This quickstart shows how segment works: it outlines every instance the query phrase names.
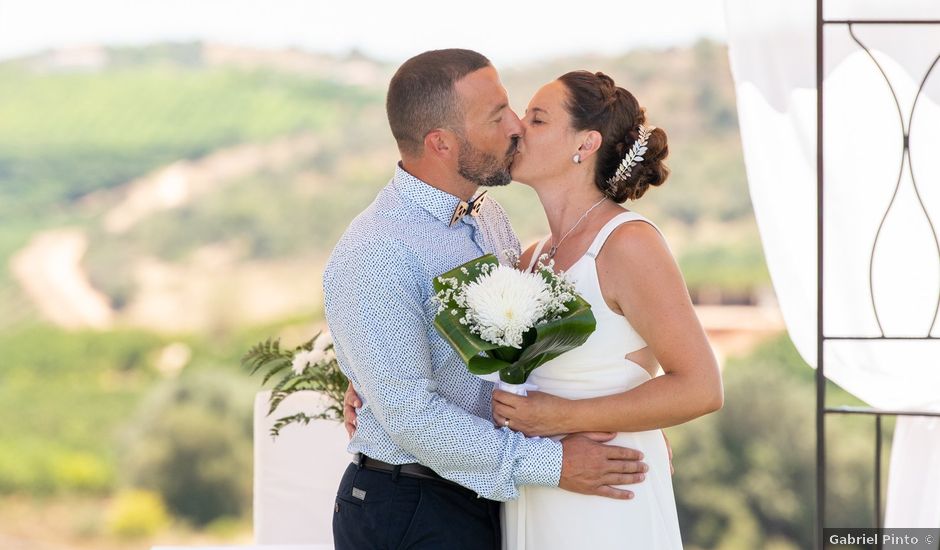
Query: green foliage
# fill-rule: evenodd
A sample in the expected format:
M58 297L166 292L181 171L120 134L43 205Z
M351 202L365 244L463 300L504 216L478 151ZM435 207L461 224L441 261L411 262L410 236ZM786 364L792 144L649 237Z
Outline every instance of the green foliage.
M61 489L84 492L102 492L111 488L113 473L109 465L96 455L86 452L66 453L55 457L52 462L52 475L55 486Z
M119 493L109 508L108 531L112 534L123 539L135 539L151 537L169 525L170 519L165 505L158 494L148 491L132 490Z
M735 242L722 242L703 244L694 247L690 247L681 254L678 261L687 285L691 288L718 288L736 291L749 290L757 287L770 285L770 278L760 243L756 239L745 243Z
M269 401L268 415L273 414L284 400L293 393L304 391L312 391L323 394L327 399L327 409L311 415L303 412L278 418L270 430L272 437L277 437L282 429L291 424L300 423L305 425L316 419L342 420L344 395L349 382L340 369L333 353L332 343L318 348L325 354L324 359L316 364L308 364L300 374L290 368L294 357L299 352L313 350L318 339L326 336L322 332L290 351L281 349L279 339L268 339L253 346L242 358L242 365L250 370L250 374L263 373L262 385L280 374L280 377L272 389Z
M205 531L210 534L219 539L232 539L245 530L246 526L245 521L239 518L231 517L220 517L206 525Z
M180 159L196 158L224 145L263 140L303 130L329 135L342 121L368 103L380 100L378 93L321 80L270 71L251 71L217 68L196 70L183 66L156 64L130 66L101 73L39 73L13 67L0 72L0 163L0 205L16 199L18 211L27 208L35 212L61 201L73 201L92 191L116 186L155 168Z
M219 517L243 515L249 508L252 476L251 463L252 402L254 391L244 378L226 371L207 369L183 375L180 379L156 387L137 412L123 441L122 470L131 486L150 490L159 494L173 513L201 527Z
M29 447L19 443L16 439L7 438L0 447L0 493L5 494L28 491L35 494L45 494L53 492L55 488L49 473L50 468L49 461L42 452L47 450L62 452L58 449L52 449L52 445L41 446L32 441Z
M740 548L810 548L813 544L815 481L815 388L811 369L805 365L785 335L756 350L751 356L730 361L724 369L725 403L722 411L668 431L676 459L674 485L687 549ZM868 425L843 425L829 433L829 501L829 525L868 526L867 519L871 517L872 463L873 432ZM831 386L831 392L838 395L841 390Z
M737 119L733 98L729 97L727 87L715 79L714 75L727 74L728 57L725 49L714 42L706 39L701 39L691 48L694 61L694 77L698 86L694 86L697 90L695 106L702 114L710 127L721 130L737 131Z
M692 139L681 134L677 136L670 135L670 152L667 163L671 170L670 178L660 188L651 188L636 204L662 218L679 220L688 226L710 221L727 222L745 219L753 214L737 129L721 132L706 125L696 130L712 129L716 134Z
M43 326L18 326L0 332L0 349L4 358L0 371L0 417L9 420L0 424L0 496L18 493L53 496L77 493L88 495L106 494L116 489L120 476L119 436L129 422L136 422L134 415L144 397L158 384L159 374L153 365L163 346L178 340L138 331L69 331ZM285 325L310 322L307 316L301 320L285 320L277 324L239 329L225 336L189 337L184 340L193 350L192 362L184 372L198 373L222 365L237 365L241 352L263 335L279 331ZM239 408L245 415L251 410L254 394L248 374L231 367L225 377L243 381L244 391ZM250 440L242 426L241 441ZM250 470L240 473L250 480Z
M95 286L105 291L119 310L134 296L133 258L149 255L178 259L198 246L232 238L246 238L252 258L281 257L306 249L297 235L336 240L339 219L347 219L371 199L325 208L324 216L310 215L315 201L296 201L295 192L289 192L262 213L257 191L269 192L271 174L254 174L255 193L235 193L231 200L214 206L211 198L180 217L170 214L132 235L113 236L99 232L102 208L113 206L114 196L87 198L93 192L117 188L160 167L185 159L197 159L228 145L265 141L300 132L313 134L327 145L324 150L347 148L347 139L368 149L375 134L388 141L383 118L372 114L381 108L382 91L336 83L330 77L209 66L201 61L201 44L171 44L140 48L118 48L108 51L113 63L100 72L37 71L31 63L0 63L0 258L2 264L36 232L49 227L72 225L89 229L94 239L85 263ZM35 317L35 312L23 307L6 269L0 275L0 328ZM348 132L349 120L369 121L365 126ZM294 178L275 176L279 183L294 184ZM373 178L379 186L385 174Z
M115 478L113 448L115 435L123 419L133 411L137 400L156 378L156 373L149 365L149 355L162 344L160 337L135 331L117 331L106 333L91 331L68 332L47 327L36 326L0 331L0 346L4 363L0 370L0 417L10 420L0 424L0 493L27 492L42 494L73 491L88 493L98 493L113 488Z

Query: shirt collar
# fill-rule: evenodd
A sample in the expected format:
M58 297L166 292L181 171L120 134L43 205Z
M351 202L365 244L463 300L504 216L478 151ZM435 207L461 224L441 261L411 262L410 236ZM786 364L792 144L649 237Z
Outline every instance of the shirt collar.
M393 184L400 195L426 210L443 223L449 225L455 210L462 199L450 194L435 187L407 172L399 162L396 167ZM484 190L479 190L472 199L476 199ZM470 216L462 218L466 221Z

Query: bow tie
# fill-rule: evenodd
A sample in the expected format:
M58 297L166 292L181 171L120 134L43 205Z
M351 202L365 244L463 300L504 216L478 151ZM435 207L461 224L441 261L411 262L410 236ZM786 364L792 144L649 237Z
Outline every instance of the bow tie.
M486 199L486 191L485 191L469 202L464 201L460 201L456 207L451 220L449 226L453 226L458 221L462 219L468 212L472 217L477 217Z

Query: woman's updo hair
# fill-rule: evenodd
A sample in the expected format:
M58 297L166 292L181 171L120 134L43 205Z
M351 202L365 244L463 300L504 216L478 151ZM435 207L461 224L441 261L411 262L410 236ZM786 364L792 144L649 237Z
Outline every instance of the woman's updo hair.
M575 130L596 130L602 135L602 143L597 153L595 185L616 203L639 199L651 185L658 186L664 183L670 172L664 161L668 154L667 135L662 129L657 128L652 131L647 144L647 151L642 155L644 159L632 167L629 178L608 183L637 139L640 125L646 124L645 108L641 108L634 96L625 89L617 86L609 76L601 72L573 71L558 78L567 87L568 95L566 106Z

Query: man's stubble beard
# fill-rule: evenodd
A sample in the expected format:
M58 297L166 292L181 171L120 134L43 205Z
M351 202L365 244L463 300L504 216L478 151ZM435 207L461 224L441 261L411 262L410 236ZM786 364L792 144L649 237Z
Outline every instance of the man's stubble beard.
M483 152L473 146L461 136L458 136L460 147L460 153L458 157L458 173L467 180L480 186L491 187L508 185L512 180L510 172L511 159L514 155L518 145L518 140L514 138L502 161L493 154Z

